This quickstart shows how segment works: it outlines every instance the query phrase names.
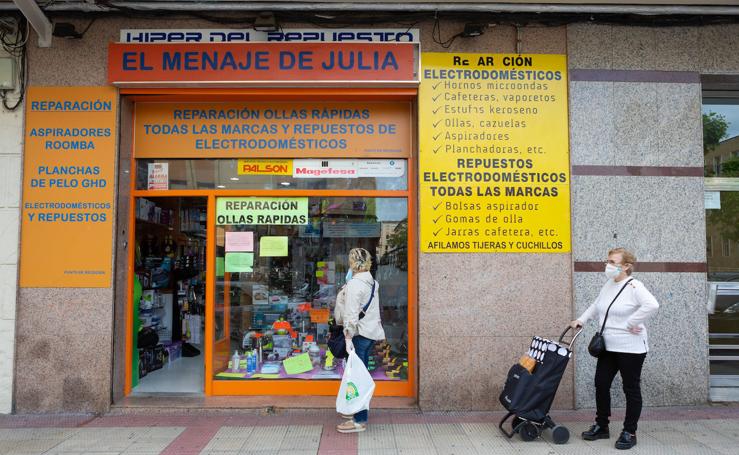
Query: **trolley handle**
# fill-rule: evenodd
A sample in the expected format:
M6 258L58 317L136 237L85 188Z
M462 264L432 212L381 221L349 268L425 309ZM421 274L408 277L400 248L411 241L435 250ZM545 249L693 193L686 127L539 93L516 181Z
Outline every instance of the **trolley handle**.
M569 343L565 343L571 351L575 340L582 332L584 330L581 328L575 332L572 338ZM567 333L571 330L574 330L574 328L568 325L567 327L562 333L559 338L558 343L559 344L563 344L563 339Z

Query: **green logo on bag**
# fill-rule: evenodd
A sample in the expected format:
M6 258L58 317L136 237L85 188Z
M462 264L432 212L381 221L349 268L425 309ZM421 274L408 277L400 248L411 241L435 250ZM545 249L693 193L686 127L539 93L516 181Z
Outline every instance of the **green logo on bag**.
M357 388L354 383L350 382L347 383L347 384L345 397L346 401L350 401L358 397L359 393Z

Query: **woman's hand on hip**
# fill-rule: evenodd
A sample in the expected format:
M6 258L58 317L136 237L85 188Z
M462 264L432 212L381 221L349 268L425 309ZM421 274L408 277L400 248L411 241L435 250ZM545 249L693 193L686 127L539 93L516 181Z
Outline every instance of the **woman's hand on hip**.
M582 328L583 324L578 320L574 320L570 322L569 326L573 329L575 329Z
M634 327L629 327L628 330L631 334L638 335L643 331L642 327L638 326L632 326Z

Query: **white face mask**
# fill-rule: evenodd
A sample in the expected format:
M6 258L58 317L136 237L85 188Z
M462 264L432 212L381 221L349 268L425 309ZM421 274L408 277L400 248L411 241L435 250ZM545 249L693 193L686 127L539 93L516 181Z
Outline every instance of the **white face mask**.
M620 266L616 266L611 264L606 264L605 270L605 274L609 279L613 279L617 277L622 271L622 269Z

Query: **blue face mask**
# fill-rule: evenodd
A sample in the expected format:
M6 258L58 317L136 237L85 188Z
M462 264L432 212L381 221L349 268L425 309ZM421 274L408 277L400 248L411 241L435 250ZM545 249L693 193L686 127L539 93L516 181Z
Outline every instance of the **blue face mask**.
M346 282L350 281L352 279L353 273L351 268L349 268L346 275Z

